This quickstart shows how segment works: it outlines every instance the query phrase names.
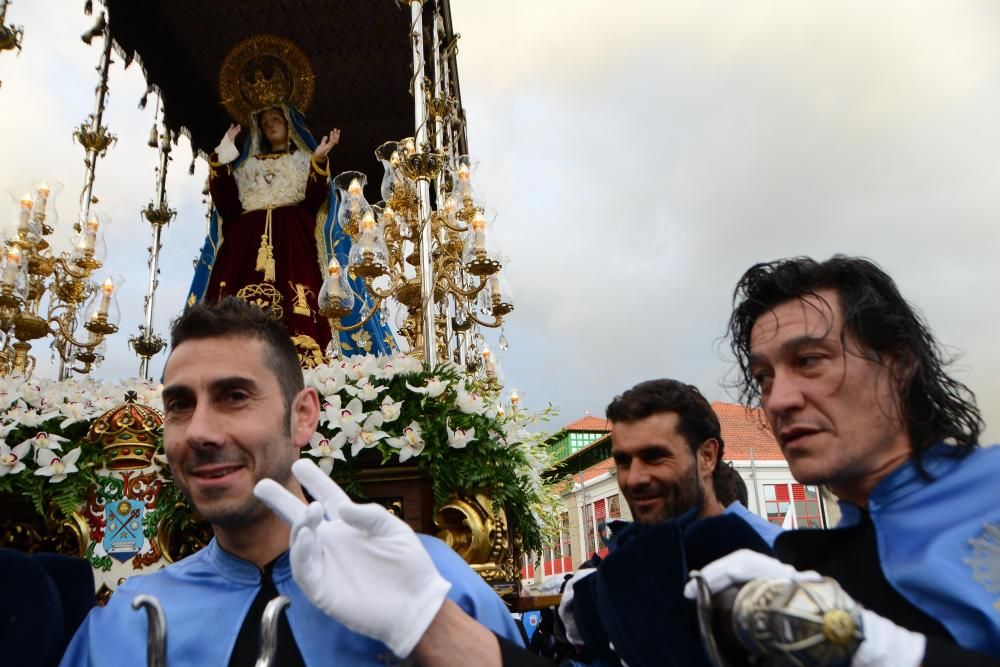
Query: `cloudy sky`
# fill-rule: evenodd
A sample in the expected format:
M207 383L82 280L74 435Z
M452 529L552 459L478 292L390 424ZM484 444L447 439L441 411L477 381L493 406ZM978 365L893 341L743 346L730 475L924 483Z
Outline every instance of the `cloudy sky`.
M508 387L516 387L530 407L561 406L557 425L603 409L612 395L643 379L666 375L698 384L713 400L731 400L725 385L731 363L721 343L733 286L746 267L758 261L804 253L821 259L837 252L870 256L886 268L955 357L955 374L975 390L987 420L988 440L1000 437L1000 354L989 331L1000 323L995 294L1000 279L1000 59L1000 6L993 2L762 1L747 3L663 0L621 2L612 13L607 2L516 0L500 3L453 0L454 27L460 33L459 68L472 152L480 159L479 184L498 214L495 233L511 261L508 272L518 306L505 331L511 345L503 360ZM25 26L24 51L0 54L0 189L37 174L63 181L58 235L67 235L83 178L82 152L70 135L91 110L98 48L84 46L78 36L91 25L77 1L23 0L10 7L8 22ZM95 192L115 222L109 230L110 268L128 279L120 297L124 321L99 376L135 375L139 364L125 342L141 320L150 230L137 213L152 198L156 153L145 146L153 111L136 109L144 87L139 69L113 67L107 123L121 140L100 164ZM156 329L162 333L183 302L204 229L203 164L189 177L190 150L183 139L169 173L169 198L180 214L164 234L162 283L157 294ZM47 349L41 348L40 373L51 374ZM152 364L158 376L164 355Z

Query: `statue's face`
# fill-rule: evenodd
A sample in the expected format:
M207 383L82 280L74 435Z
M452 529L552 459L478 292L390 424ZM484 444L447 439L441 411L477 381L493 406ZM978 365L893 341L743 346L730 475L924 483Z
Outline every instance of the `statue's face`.
M288 128L283 113L277 109L268 109L260 113L259 120L260 127L263 134L273 148L283 147L287 144L288 138Z

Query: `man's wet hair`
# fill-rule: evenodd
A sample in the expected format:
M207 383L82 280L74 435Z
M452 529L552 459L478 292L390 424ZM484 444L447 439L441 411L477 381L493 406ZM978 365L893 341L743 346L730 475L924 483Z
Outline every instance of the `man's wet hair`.
M914 458L920 466L923 452L937 442L947 441L955 445L954 453L964 455L976 448L984 424L973 394L967 386L946 374L944 368L951 360L945 356L920 314L903 298L891 277L869 259L836 255L821 263L807 257L788 258L754 265L739 280L733 295L733 310L729 323L730 344L738 365L737 389L743 402L750 407L760 403L760 393L750 365L750 345L752 328L760 317L782 303L807 297L823 300L816 293L824 289L836 291L843 319L840 341L844 345L848 332L861 347L862 354L885 367L895 381L899 408L913 446Z
M280 385L285 405L286 417L290 417L291 405L295 397L305 386L297 352L284 325L258 306L232 296L228 296L217 302L194 304L171 324L171 351L187 341L228 337L243 337L260 340L265 344L264 359L266 364L274 373Z
M686 441L692 453L696 453L702 443L711 438L718 440L719 446L713 477L718 474L723 455L724 443L718 418L710 404L696 387L671 379L659 379L641 382L618 396L606 408L607 419L613 423L623 422L630 423L661 413L674 413L678 415L677 431Z

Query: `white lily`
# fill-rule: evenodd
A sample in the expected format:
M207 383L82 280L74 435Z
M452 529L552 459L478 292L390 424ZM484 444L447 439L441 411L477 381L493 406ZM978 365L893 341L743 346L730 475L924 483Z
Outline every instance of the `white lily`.
M391 396L387 395L383 399L380 408L381 413L383 417L383 423L386 423L394 421L400 416L402 401L393 401Z
M339 424L342 407L341 397L338 395L329 396L327 400L323 405L323 408L320 414L319 421L323 425Z
M11 449L6 443L0 442L0 477L10 474L15 474L25 469L25 465L23 461L30 451L31 443L27 441Z
M37 451L50 450L57 450L61 449L61 443L69 441L65 437L41 431L31 438L24 441L33 445Z
M428 378L426 387L415 387L408 383L405 384L407 388L416 393L426 395L431 398L436 398L445 392L450 384L449 381L441 380L435 376Z
M335 459L346 460L342 448L346 441L346 435L342 432L335 435L332 439L328 439L321 434L317 432L310 439L311 449L307 450L306 453L318 459L317 464L324 473L329 475L333 468Z
M345 392L364 401L370 401L375 400L378 396L386 387L384 386L375 386L371 384L370 378L366 377L361 380L356 386L347 385L343 388Z
M457 393L456 400L456 404L463 413L468 414L483 414L486 410L486 404L484 399L475 392L468 392L461 388Z
M462 429L458 429L452 430L448 424L446 424L446 428L449 446L456 448L463 448L475 440L475 429L473 428L466 431Z
M378 429L383 424L383 418L381 412L375 412L368 416L356 437L351 440L351 450L352 456L355 456L363 449L374 447L377 442L388 437L388 434Z
M347 406L342 408L336 422L331 422L330 429L341 429L351 441L356 438L361 429L359 422L363 420L367 417L367 413L364 413L362 404L359 399L355 398L349 402Z
M417 456L423 451L425 444L419 424L415 421L412 421L409 426L404 428L401 437L387 438L386 443L399 450L399 463L404 462L413 456Z
M90 409L85 403L73 401L59 405L60 413L67 417L60 424L60 428L64 429L68 426L76 422L88 420L95 416Z
M56 483L62 481L67 478L68 474L79 471L75 464L81 453L81 449L79 447L67 453L62 457L57 456L55 453L48 449L38 450L37 455L37 460L40 466L34 473L36 475L49 477L49 483Z
M37 427L50 419L60 414L56 411L41 413L35 409L25 406L23 402L14 405L7 413L6 418L18 424L20 426L31 428Z

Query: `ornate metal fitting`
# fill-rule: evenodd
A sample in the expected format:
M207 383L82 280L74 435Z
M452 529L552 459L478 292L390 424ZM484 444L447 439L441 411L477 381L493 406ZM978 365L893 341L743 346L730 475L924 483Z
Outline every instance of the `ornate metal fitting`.
M21 305L21 299L14 294L12 285L3 285L0 289L0 308L4 308L19 309Z
M501 296L497 294L493 294L491 297L491 304L493 315L498 316L503 316L508 314L513 311L514 307L511 303L503 301Z
M166 341L158 335L154 334L142 334L129 337L129 344L139 357L149 359L157 354L166 347Z
M481 258L477 253L476 257L465 264L465 268L469 273L479 276L489 276L501 271L502 265L499 261L490 258L483 252Z
M101 313L97 313L83 325L85 328L92 333L100 335L108 335L116 333L119 327L107 321L107 314Z
M51 275L55 269L55 258L47 257L40 255L34 254L29 257L28 268L28 273L33 276L46 277Z
M435 119L442 119L450 116L455 106L456 101L454 97L432 97L428 94L426 101L426 108L429 117Z
M88 151L93 151L97 154L103 157L109 147L117 141L117 136L108 132L107 126L100 126L95 130L91 130L87 124L83 123L73 134L74 138Z
M338 320L348 315L352 312L350 308L331 306L332 307L318 309L317 311L320 317L331 320Z
M172 219L176 216L177 210L168 207L165 201L157 207L151 201L142 212L142 216L152 225L157 226L164 226L169 224Z
M15 330L15 337L19 340L24 341L36 339L45 337L49 333L49 329L47 321L34 314L26 312L21 312L16 315L14 322Z
M366 252L362 256L362 263L356 264L351 267L353 272L359 277L374 279L386 274L389 268L384 264L374 260L374 253Z
M23 27L19 26L14 26L0 25L0 51L16 49L20 51L22 46L21 42L23 35Z
M84 256L75 258L73 261L74 264L88 273L89 273L98 269L103 265L101 262L94 258L92 251L88 251Z
M419 151L407 155L401 160L400 168L404 175L411 179L421 181L429 181L435 179L445 163L445 156L441 153L430 151Z

